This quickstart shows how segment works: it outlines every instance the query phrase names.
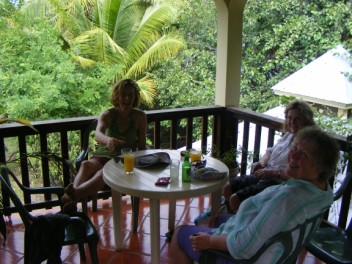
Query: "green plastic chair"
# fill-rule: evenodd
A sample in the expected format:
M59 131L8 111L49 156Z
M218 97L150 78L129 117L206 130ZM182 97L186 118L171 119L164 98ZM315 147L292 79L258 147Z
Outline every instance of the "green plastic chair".
M334 225L327 223L319 227L313 236L309 244L307 245L306 250L321 260L325 262L331 264L343 264L352 263L352 219L351 219L346 229L344 230ZM350 187L352 176L352 171L346 175L339 188L334 195L334 201L340 198L348 186Z
M33 225L38 216L34 216L30 214L11 186L10 176L15 181L23 192L29 194L57 194L60 201L61 195L65 192L62 186L35 188L30 188L22 185L21 183L12 171L6 167L2 167L0 177L1 187L4 192L7 193L10 199L13 203L21 218L25 227L24 244L24 263L26 264L30 263L30 253L33 248L31 247L36 246L32 242L31 230L33 229ZM77 244L78 246L81 260L85 261L86 259L84 244L88 244L91 258L91 263L95 264L99 264L97 249L99 238L96 228L87 216L83 213L78 213L71 216L67 216L67 224L64 230L64 236L62 246Z
M322 219L325 212L324 211L309 219L308 219L303 223L298 225L292 229L287 231L281 232L274 236L266 242L264 244L252 258L248 259L235 259L227 252L219 250L213 250L213 249L204 251L198 263L201 264L211 264L216 263L216 259L219 257L226 259L230 263L243 263L247 264L251 263L255 263L266 250L276 243L280 243L283 247L283 252L279 260L276 264L284 264L295 263L300 253L304 248L309 241L312 235L319 225ZM299 233L297 243L294 245L293 243L292 234L298 231Z
M352 219L351 219L347 228L344 230L336 226L321 227L316 231L311 240L309 244L307 245L306 250L321 260L327 263L332 264L343 264L352 263Z

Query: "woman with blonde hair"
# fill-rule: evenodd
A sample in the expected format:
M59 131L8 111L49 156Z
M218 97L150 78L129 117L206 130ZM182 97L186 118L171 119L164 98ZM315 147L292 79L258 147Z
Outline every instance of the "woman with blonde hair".
M249 197L258 193L270 186L281 183L287 180L288 176L284 173L287 166L287 156L292 146L295 137L299 130L305 127L316 125L313 116L313 112L309 104L301 100L294 100L287 104L284 111L285 119L283 126L284 135L274 146L267 149L263 157L253 166L251 175L240 176L230 180L223 188L223 193L229 214L237 211L241 202Z
M77 210L76 203L82 197L95 194L102 189L105 184L103 178L103 166L113 157L120 154L122 148L132 148L132 150L144 150L146 147L146 129L147 121L146 114L142 111L136 108L139 104L140 96L140 90L136 82L130 79L124 79L117 83L112 90L110 101L114 107L104 111L99 115L95 135L95 139L99 144L91 159L82 162L81 166L73 182L66 187L65 194L62 199L64 212L73 212Z

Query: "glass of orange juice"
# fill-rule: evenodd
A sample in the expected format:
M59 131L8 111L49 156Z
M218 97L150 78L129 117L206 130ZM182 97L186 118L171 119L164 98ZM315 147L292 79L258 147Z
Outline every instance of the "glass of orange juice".
M202 152L200 150L192 149L191 148L190 153L191 162L196 162L201 161Z
M124 148L122 149L121 150L121 155L123 156L124 162L124 167L126 174L132 174L134 170L134 156L131 148Z

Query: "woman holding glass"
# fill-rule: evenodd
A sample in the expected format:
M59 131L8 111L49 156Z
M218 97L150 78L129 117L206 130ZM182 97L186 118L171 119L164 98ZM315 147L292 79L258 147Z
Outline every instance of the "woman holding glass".
M76 203L82 197L95 194L102 189L105 184L103 177L103 166L113 157L121 154L121 148L130 148L133 150L142 150L146 149L146 130L147 120L146 115L143 111L136 108L139 104L140 98L140 90L136 82L130 79L124 79L117 83L114 87L110 98L110 102L114 107L104 111L99 115L95 135L95 139L99 144L91 159L83 161L73 183L69 184L65 189L65 193L62 199L64 212L73 212L77 210Z

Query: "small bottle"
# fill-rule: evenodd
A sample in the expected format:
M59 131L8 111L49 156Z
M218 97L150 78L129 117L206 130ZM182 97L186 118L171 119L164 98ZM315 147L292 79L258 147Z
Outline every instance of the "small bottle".
M182 181L185 182L190 182L191 180L191 164L189 160L189 151L186 151L185 154L184 162L182 164Z

